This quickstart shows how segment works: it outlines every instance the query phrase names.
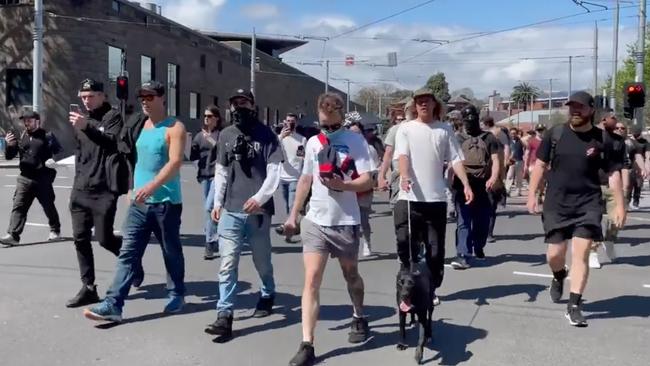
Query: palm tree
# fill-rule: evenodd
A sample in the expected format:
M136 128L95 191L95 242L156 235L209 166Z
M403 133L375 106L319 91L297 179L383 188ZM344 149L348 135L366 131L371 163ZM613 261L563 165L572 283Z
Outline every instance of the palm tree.
M531 101L534 101L540 94L540 90L536 87L526 82L522 82L515 86L511 94L511 100L519 105L523 105L525 110L527 110L527 107Z

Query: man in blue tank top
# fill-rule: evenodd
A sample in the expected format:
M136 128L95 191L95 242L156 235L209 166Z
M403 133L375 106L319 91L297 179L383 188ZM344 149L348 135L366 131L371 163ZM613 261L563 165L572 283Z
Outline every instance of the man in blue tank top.
M250 243L253 261L261 280L261 293L253 316L259 318L265 317L271 314L275 295L275 285L271 260L270 223L274 210L272 197L280 183L280 168L283 158L278 138L270 128L259 122L254 111L254 98L251 92L239 89L230 99L233 124L222 131L219 138L214 183L215 191L213 219L219 222L218 230L221 259L221 267L219 273L219 300L217 304L217 320L205 329L206 333L219 336L218 341L228 341L232 335L232 325L237 289L239 259L244 242Z
M135 157L130 160L135 162L133 184L133 192L129 194L131 201L123 231L123 244L118 258L116 274L104 301L96 306L84 310L84 316L92 320L118 322L122 320L122 308L142 259L152 233L161 245L168 278L169 300L164 309L164 313L176 313L181 311L184 304L185 287L184 282L184 260L180 236L180 228L182 207L180 169L183 161L186 132L184 125L174 117L166 116L164 100L164 87L160 82L151 81L143 84L137 94L146 118L141 118L125 133L130 137L131 151L135 150Z

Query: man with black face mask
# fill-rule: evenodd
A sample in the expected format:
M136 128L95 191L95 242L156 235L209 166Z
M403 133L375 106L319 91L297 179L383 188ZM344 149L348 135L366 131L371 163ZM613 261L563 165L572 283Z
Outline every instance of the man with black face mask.
M616 150L614 142L607 133L593 126L594 108L594 98L586 92L578 92L571 95L568 102L570 117L568 123L555 126L546 133L539 148L531 179L527 205L530 213L534 214L538 212L538 202L535 193L549 164L550 168L547 175L548 188L544 203L542 219L545 233L545 240L548 244L547 257L549 265L553 273L553 278L550 288L551 301L558 303L563 295L564 281L568 276L568 271L565 265L568 240L572 242L570 295L565 316L571 325L581 327L587 326L586 320L582 314L582 294L586 286L589 272L588 262L589 254L593 241L602 241L601 221L602 217L602 202L601 179L604 174L615 201L615 207L610 218L617 228L622 228L626 217L620 170L623 166L624 157Z
M280 183L280 169L283 157L278 138L271 129L260 122L255 115L253 94L240 88L230 99L230 106L233 124L222 131L219 139L214 181L215 195L212 216L213 220L218 222L219 248L221 255L221 267L219 273L219 300L217 304L217 320L205 329L206 333L219 336L221 341L228 341L232 335L232 325L237 289L239 259L244 242L250 243L253 261L261 280L261 294L253 316L259 318L270 316L274 304L275 288L271 258L270 224L274 209L272 197Z
M456 192L455 203L457 215L456 245L457 257L451 262L452 268L459 270L470 268L469 260L473 253L477 261L485 258L484 248L488 238L490 219L492 213L489 195L500 175L499 144L494 134L481 129L478 110L472 104L461 111L465 133L458 136L465 159L464 164L470 186L474 194L474 200L467 204L462 191L463 184L456 176L453 185Z

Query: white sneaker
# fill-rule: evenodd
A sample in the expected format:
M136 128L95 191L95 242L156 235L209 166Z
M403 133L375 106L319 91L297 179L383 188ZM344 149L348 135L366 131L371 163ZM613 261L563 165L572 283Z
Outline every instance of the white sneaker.
M61 239L61 237L60 233L55 232L51 231L48 236L48 241L56 241Z
M373 254L370 247L370 243L369 243L364 239L362 239L362 256L364 257L368 257L372 255Z
M617 257L616 251L614 246L614 242L609 241L605 241L603 244L606 256L613 262Z
M599 269L601 268L601 264L600 264L597 251L591 251L589 255L589 268L595 269Z
M0 238L0 243L4 245L5 246L12 246L17 245L19 244L19 240L16 240L13 235L9 234L7 234Z

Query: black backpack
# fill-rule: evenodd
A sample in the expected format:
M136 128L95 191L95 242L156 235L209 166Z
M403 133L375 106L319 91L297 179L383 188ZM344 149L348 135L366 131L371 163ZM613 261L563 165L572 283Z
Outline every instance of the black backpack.
M468 176L478 179L488 179L491 174L491 165L492 163L485 138L489 132L485 132L477 136L460 135L461 144L461 148L465 158L464 162L464 166Z

